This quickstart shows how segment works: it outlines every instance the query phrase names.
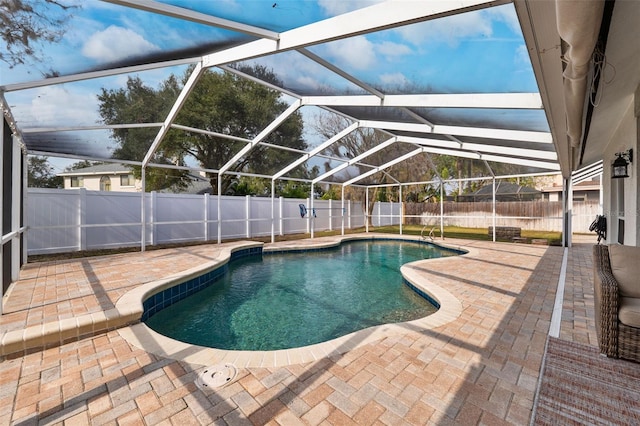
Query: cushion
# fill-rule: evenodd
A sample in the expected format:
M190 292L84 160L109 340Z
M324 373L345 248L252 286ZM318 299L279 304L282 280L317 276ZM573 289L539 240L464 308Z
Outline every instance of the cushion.
M608 246L611 269L614 277L618 283L621 296L626 297L631 297L640 298L640 247L633 246L613 245Z
M625 297L621 297L619 300L618 318L620 322L628 326L640 328L640 299L636 298Z

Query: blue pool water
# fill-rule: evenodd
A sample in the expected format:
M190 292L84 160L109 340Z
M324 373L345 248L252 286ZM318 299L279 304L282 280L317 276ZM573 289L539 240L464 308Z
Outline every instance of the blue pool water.
M249 256L233 261L226 272L212 285L156 313L146 320L147 325L162 334L187 343L230 350L273 350L303 346L329 340L374 325L408 321L424 317L436 311L435 307L405 284L399 271L401 264L421 259L455 255L459 253L431 245L401 241L358 241L344 243L335 249L290 253L266 254L262 256Z

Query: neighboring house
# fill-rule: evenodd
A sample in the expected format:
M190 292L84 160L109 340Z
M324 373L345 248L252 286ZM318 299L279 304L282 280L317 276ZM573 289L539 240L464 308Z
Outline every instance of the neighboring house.
M135 179L132 170L128 167L124 165L115 163L104 164L78 169L71 171L57 174L64 178L64 189L85 188L88 190L105 191L138 192L142 189L140 181Z
M598 202L600 199L600 180L593 180L591 181L587 181L581 182L573 186L572 190L573 192L573 202L582 202L591 201ZM562 201L562 196L563 188L562 183L555 183L551 186L545 187L542 189L543 195L543 199L547 201Z

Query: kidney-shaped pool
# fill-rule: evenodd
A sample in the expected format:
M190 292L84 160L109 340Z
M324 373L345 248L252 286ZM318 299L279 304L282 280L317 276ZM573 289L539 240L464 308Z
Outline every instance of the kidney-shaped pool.
M344 242L336 248L246 256L231 262L227 268L216 276L213 284L175 303L144 316L146 324L157 332L177 340L197 345L230 350L273 350L305 346L333 339L375 325L409 321L427 316L438 310L433 301L404 282L399 270L403 264L422 259L457 255L461 252L418 241L377 240Z

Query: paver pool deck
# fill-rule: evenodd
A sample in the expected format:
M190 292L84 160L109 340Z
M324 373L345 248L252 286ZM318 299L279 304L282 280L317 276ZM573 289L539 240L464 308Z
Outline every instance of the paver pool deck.
M21 424L143 424L152 425L227 424L282 425L411 424L509 424L526 425L530 423L559 280L565 282L559 333L560 339L596 346L593 310L591 248L596 238L576 237L572 248L448 239L443 244L469 250L465 256L420 261L405 267L412 278L445 290L459 303L459 312L438 324L408 324L357 333L308 358L280 360L263 356L258 364L235 357L238 375L225 387L201 391L194 382L206 366L232 360L211 355L198 365L188 348L179 348L170 353L136 340L136 330L141 324L104 331L89 328L61 337L61 326L52 333L68 342L59 346L42 336L42 348L24 350L6 355L0 363L0 425ZM0 343L25 330L38 330L50 335L50 324L73 323L79 317L105 318L104 312L112 312L124 296L145 285L220 259L221 254L238 243L222 243L89 258L25 264L18 282L5 298L0 323ZM299 247L333 241L337 236L269 244L264 247ZM566 252L566 269L561 267Z

